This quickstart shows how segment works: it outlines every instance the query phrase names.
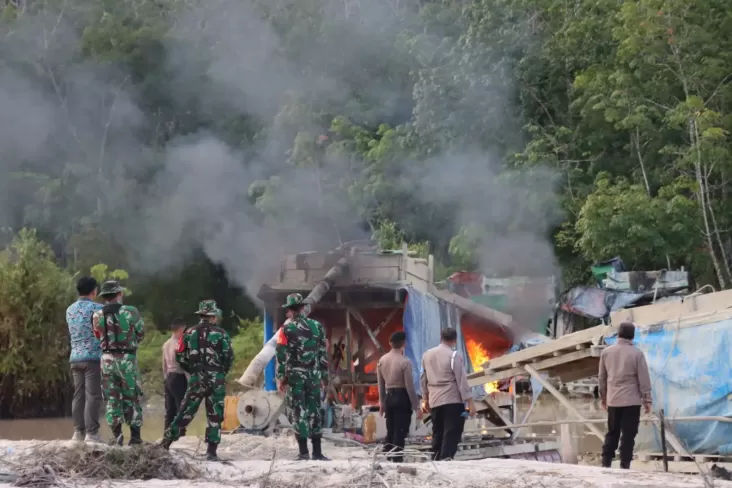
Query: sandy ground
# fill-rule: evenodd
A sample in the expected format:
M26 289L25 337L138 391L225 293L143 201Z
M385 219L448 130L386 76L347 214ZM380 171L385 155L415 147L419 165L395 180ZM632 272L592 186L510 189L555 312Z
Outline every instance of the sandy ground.
M324 443L325 454L333 459L329 462L298 462L292 461L297 452L296 443L292 437L265 438L245 435L232 435L224 438L218 452L224 462L207 462L201 459L206 446L197 438L187 437L174 444L172 451L177 462L186 463L199 472L197 479L166 481L162 480L102 482L102 486L112 484L129 488L144 486L148 488L183 488L190 486L221 488L235 485L242 488L275 488L288 487L311 488L359 487L376 488L419 487L484 488L537 487L636 487L659 488L704 487L704 481L699 477L604 469L588 466L550 464L527 461L490 459L478 461L425 463L408 465L416 469L416 474L400 473L395 465L376 455L374 450ZM71 448L75 445L69 441L0 441L0 472L5 471L20 459L33 459L26 457L40 447ZM75 480L75 486L100 486L99 481ZM732 482L714 480L714 486L720 488L732 488Z

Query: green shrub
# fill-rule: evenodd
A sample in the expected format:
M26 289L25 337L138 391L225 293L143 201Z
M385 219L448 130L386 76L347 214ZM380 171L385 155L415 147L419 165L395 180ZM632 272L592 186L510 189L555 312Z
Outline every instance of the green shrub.
M35 231L23 229L0 255L0 417L26 417L65 413L72 390L70 383L68 358L69 352L68 329L65 320L65 310L75 299L74 276L57 265L51 247L37 239Z

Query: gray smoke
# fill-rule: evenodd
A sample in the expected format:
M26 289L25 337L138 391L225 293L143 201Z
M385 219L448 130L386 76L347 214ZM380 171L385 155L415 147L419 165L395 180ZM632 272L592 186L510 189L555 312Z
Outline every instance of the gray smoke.
M73 28L73 13L31 16L15 26L12 40L1 45L0 112L2 161L0 175L6 183L10 174L42 165L73 173L64 177L84 182L85 194L71 196L64 187L43 190L36 181L13 190L31 204L43 198L59 202L52 215L38 215L36 225L94 211L112 217L114 238L124 246L131 271L153 273L181 266L198 248L224 267L231 278L254 294L269 270L276 268L283 253L331 249L345 241L369 236L348 196L350 184L362 177L365 165L351 154L329 154L310 162L288 152L296 133L304 134L311 145L328 130L333 114L346 114L359 124L408 120L413 105L402 78L439 49L435 42L424 42L413 48L393 49L397 34L418 24L418 18L396 2L378 1L357 7L358 2L307 2L318 37L307 30L301 18L290 19L297 29L269 23L265 16L276 11L282 20L296 0L276 0L263 7L248 0L214 0L181 7L171 22L164 63L170 77L169 94L177 103L193 105L215 128L223 116L239 115L244 123L272 125L258 140L241 143L203 129L152 149L166 131L152 113L144 117L129 73L121 72L111 64L80 62L80 36ZM554 174L547 170L506 174L492 146L500 143L491 137L507 129L514 140L517 132L512 105L512 81L501 63L489 68L474 67L469 80L455 81L454 104L430 106L441 94L429 91L429 79L450 79L450 72L421 71L415 111L415 131L427 140L459 139L462 129L482 126L486 139L466 141L459 151L445 152L440 148L426 160L407 158L389 163L389 184L421 205L454 208L454 218L445 229L431 229L432 234L450 235L466 224L476 231L481 266L487 274L555 275L556 266L548 232L558 219ZM14 206L7 196L0 209L0 224L10 221ZM38 75L24 76L30 65L45 72L46 86L36 86ZM312 102L324 108L322 114L307 111ZM268 208L277 218L263 218L261 208ZM263 181L271 190L262 197ZM363 100L351 100L355 90ZM361 106L376 107L365 114ZM385 202L397 208L401 202ZM280 111L289 102L290 111Z

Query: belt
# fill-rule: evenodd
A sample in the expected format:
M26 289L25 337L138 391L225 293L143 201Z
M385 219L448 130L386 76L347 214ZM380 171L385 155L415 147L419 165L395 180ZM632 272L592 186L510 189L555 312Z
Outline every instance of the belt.
M101 351L105 354L136 354L137 351L134 349L119 349L113 350L109 349L105 349Z
M405 388L387 388L386 391L387 395L388 394L403 392L407 393L409 391Z

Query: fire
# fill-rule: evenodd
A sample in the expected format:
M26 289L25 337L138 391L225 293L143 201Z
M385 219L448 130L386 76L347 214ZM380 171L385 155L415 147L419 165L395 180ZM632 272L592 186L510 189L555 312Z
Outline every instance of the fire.
M466 347L473 369L476 371L483 369L482 365L491 358L483 346L475 340L471 338L466 338ZM484 384L483 386L486 393L490 393L498 391L498 381Z
M379 393L378 386L369 386L366 391L365 396L366 400L372 403L378 403L379 399ZM364 366L364 372L368 374L372 373L376 370L377 362L373 360L372 362Z

